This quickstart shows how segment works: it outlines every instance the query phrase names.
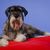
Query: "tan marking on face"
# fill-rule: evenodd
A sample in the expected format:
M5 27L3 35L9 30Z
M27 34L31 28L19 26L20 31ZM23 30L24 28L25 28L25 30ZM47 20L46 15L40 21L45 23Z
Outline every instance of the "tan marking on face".
M12 21L16 20L14 16L12 15L11 14L10 23L11 28L13 28L13 26Z

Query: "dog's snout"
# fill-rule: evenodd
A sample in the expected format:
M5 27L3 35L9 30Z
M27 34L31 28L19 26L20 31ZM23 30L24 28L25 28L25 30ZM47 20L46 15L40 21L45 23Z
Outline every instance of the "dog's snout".
M14 14L14 17L17 18L21 15L19 14Z
M18 20L14 20L13 22L12 20L12 24L16 24L20 25L20 21Z

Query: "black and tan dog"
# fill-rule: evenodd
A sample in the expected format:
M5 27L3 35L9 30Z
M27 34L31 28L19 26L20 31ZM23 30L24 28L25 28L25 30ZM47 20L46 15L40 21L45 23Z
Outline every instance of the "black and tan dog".
M26 9L24 7L20 6L11 6L7 8L5 12L7 17L8 17L8 21L7 19L4 29L4 33L3 31L4 35L0 41L0 46L4 46L8 45L8 40L11 40L19 42L25 41L26 39L39 36L44 35L48 35L50 34L42 31L40 31L40 30L29 25L24 23L24 15L25 17L28 13Z

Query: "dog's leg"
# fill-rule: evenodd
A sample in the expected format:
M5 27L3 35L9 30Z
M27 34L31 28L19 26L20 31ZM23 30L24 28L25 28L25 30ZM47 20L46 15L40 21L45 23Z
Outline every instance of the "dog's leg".
M25 41L26 40L26 36L22 34L17 34L16 39L14 39L14 41L19 42Z
M9 38L5 35L1 38L3 39L0 39L0 46L7 46L9 43L7 39Z
M8 45L8 41L7 40L3 38L4 39L0 39L0 46L7 46Z
M50 36L50 33L49 32L45 32L46 37L47 36Z
M35 36L37 39L37 37L41 37L50 36L50 33L46 32L44 32L44 35Z

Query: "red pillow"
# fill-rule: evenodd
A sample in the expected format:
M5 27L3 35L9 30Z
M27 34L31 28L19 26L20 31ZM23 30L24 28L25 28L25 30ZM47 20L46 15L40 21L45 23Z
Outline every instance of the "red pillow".
M10 41L8 46L4 47L0 47L0 50L50 50L50 36L46 36L46 37L37 38L33 38L26 40L28 41L22 42L18 42Z

